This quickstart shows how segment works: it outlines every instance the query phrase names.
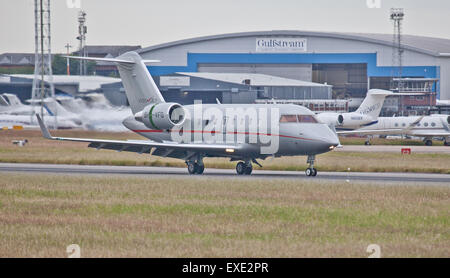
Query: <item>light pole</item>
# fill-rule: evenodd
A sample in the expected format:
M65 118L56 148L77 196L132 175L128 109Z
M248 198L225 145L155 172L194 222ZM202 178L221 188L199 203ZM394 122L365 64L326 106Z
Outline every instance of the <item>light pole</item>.
M67 75L70 75L70 59L68 57L66 58L67 66ZM69 56L70 54L70 50L68 50L72 47L68 42L65 46L65 47L67 50L67 56Z

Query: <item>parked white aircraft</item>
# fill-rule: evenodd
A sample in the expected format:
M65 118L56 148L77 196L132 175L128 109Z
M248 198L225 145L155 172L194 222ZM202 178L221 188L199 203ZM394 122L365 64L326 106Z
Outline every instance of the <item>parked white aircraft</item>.
M123 119L131 114L131 109L128 107L116 107L110 104L103 94L91 93L92 94L83 95L82 98L64 97L58 97L56 98L59 104L68 111L78 116L82 123L83 128L90 130L105 131L113 131L115 132L128 130L122 124Z
M365 98L359 107L355 112L342 113L328 112L321 113L316 116L320 121L336 128L336 130L351 130L360 128L366 126L375 125L378 121L378 117L381 111L384 101L387 96L393 95L395 94L390 91L378 89L372 89L367 92L367 94Z
M7 93L2 93L4 94L0 94L0 114L9 114L22 115L26 115L26 113L31 114L31 109L26 105L24 105L16 95Z
M23 104L15 94L5 94L0 95L0 127L10 127L16 125L21 125L25 127L36 127L38 123L33 115L40 112L40 100L28 102L35 102L35 106ZM76 128L81 126L81 122L76 115L70 115L65 113L64 109L57 109L53 99L46 99L44 102L44 117L47 124L53 128L55 128L55 111L58 111L56 119L57 121L58 128L63 129Z
M420 116L398 117L379 117L376 124L351 131L338 131L337 134L349 134L372 135L403 135L423 137L424 144L431 147L433 138L439 138L443 139L446 146L450 145L450 115L432 115L430 116Z
M9 115L5 114L0 116L0 127L11 127L15 125L19 125L28 128L35 128L39 124L34 115ZM80 125L71 120L66 119L62 117L57 117L57 129L66 129L79 128ZM44 118L45 122L50 128L54 129L56 128L55 123L55 116L45 116Z
M111 131L123 131L127 130L122 124L123 119L131 113L129 107L115 107L110 104L102 94L91 93L86 95L81 98L67 97L56 97L56 101L52 98L48 98L44 99L44 117L47 124L54 128L55 115L56 115L59 128L63 129L74 128L82 128L90 130ZM15 94L0 94L0 117L2 126L6 126L21 125L27 127L36 127L38 124L34 115L41 112L40 99L34 100L26 100L32 105L24 105Z
M241 161L236 166L236 173L249 175L252 171L252 163L259 164L256 159L264 159L271 156L307 155L309 166L306 171L307 176L314 176L318 173L314 166L315 155L333 150L340 143L337 136L327 125L317 121L314 114L305 107L289 104L270 105L264 104L196 104L183 106L176 103L166 103L145 65L145 61L135 52L128 52L116 58L68 57L79 59L113 62L117 65L133 115L125 119L123 123L125 127L151 140L130 140L126 141L55 137L51 136L44 123L37 116L44 137L48 139L66 141L88 142L90 147L134 152L181 159L185 161L190 174L202 174L204 170L203 157L227 157L234 161Z

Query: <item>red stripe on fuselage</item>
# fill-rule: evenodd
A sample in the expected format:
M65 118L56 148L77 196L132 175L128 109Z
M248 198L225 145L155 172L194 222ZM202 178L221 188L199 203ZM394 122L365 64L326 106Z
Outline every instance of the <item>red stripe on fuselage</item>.
M277 136L287 138L297 139L306 140L314 140L312 139L311 139L300 137L291 136L278 134L278 135L267 134L263 133L258 133L242 132L238 132L234 131L236 132L228 132L225 134L235 134L254 135L273 136ZM165 131L163 130L132 130L133 132L142 133L162 133ZM208 133L213 134L218 133L220 132L212 131L190 130L187 130L182 132L199 133ZM179 130L175 131L171 130L168 131L173 132L180 132Z

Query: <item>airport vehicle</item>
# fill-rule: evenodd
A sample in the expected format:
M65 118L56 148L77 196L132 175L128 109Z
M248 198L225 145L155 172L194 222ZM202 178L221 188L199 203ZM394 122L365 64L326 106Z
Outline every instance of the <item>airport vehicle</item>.
M203 157L228 157L232 161L240 161L236 166L237 175L251 174L253 168L252 163L261 166L257 160L269 157L304 155L308 156L307 162L310 166L305 170L307 176L316 176L317 171L314 167L315 155L333 150L340 143L337 135L325 124L318 122L313 112L304 107L290 104L271 105L267 104L205 104L197 103L183 106L177 103L166 103L156 85L145 64L154 61L145 61L135 52L128 52L116 58L72 57L68 58L113 62L117 65L133 115L126 118L123 122L124 126L150 140L130 140L126 141L53 137L37 114L38 119L44 138L65 141L89 142L89 147L141 153L150 153L157 156L178 158L185 160L189 174L202 174L204 170Z
M409 136L422 137L425 144L426 145L431 147L433 138L439 138L443 139L446 146L450 145L450 115L439 115L424 116L394 117L379 117L377 124L351 131L338 131L337 134L349 134L372 135L405 135Z
M378 89L370 89L367 93L365 98L357 110L353 112L344 113L326 112L317 114L317 117L320 121L336 128L336 130L352 130L360 128L365 126L369 126L378 123L378 117L381 111L384 101L387 96L393 95L395 94L390 91Z

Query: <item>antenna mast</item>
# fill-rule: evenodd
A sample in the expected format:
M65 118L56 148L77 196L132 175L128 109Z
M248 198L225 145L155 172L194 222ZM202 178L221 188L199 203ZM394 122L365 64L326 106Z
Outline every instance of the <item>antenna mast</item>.
M402 78L402 56L403 52L402 45L402 22L404 18L404 13L403 8L391 8L390 13L390 18L393 22L394 31L393 32L393 41L392 60L392 64L393 68L392 77ZM391 89L395 89L402 92L403 85L401 79L397 84L397 89L395 86L391 86ZM393 81L390 85L394 85Z
M86 57L86 47L85 49L86 37L87 30L86 21L86 14L87 13L82 10L81 10L78 15L79 30L79 35L76 39L80 41L79 46L79 55L83 57ZM86 75L86 61L82 60L80 60L79 69L79 74L82 75Z
M40 99L41 107L40 113L42 120L44 117L44 99L49 97L54 99L54 88L52 71L51 41L51 30L50 26L51 22L50 17L50 0L34 0L35 12L35 61L34 76L32 90L32 99L35 100ZM55 128L57 128L57 124L56 111L54 111L55 124ZM47 85L45 85L45 81L47 81Z

